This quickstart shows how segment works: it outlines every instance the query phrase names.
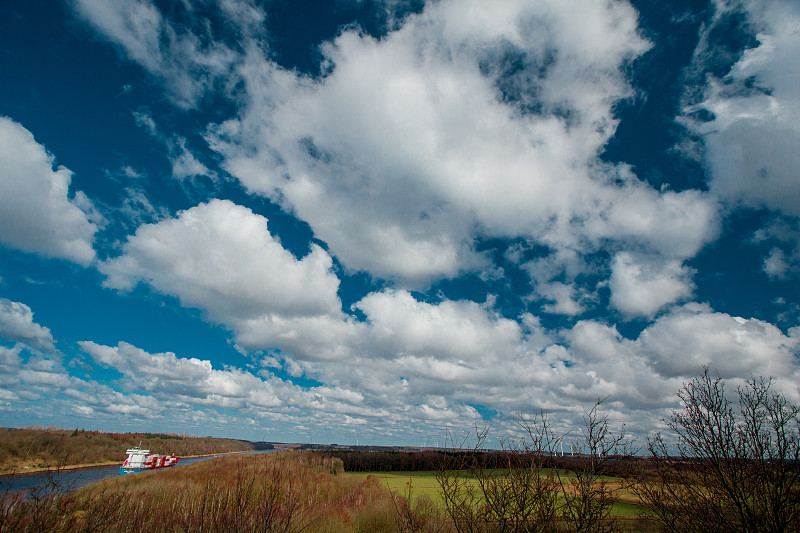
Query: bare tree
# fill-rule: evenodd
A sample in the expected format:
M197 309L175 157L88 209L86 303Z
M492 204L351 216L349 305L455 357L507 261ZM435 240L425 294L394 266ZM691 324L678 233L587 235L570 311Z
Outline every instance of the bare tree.
M489 428L484 426L483 430L476 430L477 437L475 447L469 450L465 448L466 439L457 447L452 437L448 437L452 444L445 453L444 458L437 469L436 478L441 488L446 512L450 518L457 533L478 533L486 531L486 519L482 511L483 497L474 482L471 473L478 469L475 463L477 453L485 441Z
M571 474L559 473L558 478L560 487L564 495L563 517L575 532L598 532L615 531L616 525L611 516L611 511L621 489L620 485L608 483L603 474L609 463L630 455L632 443L626 435L623 425L618 433L614 433L609 427L608 416L601 413L599 408L606 399L598 399L589 411L584 410L583 425L579 438L571 444L572 455L570 468Z
M490 452L483 449L487 441L488 427L476 430L476 445L468 450L454 449L448 454L449 460L437 473L448 513L458 532L544 532L553 530L558 517L558 484L554 469L546 469L546 463L558 440L552 433L547 415L543 412L536 418L528 419L518 415L517 424L523 431L523 437L501 439L501 450Z
M392 533L439 533L447 530L448 524L436 502L427 495L415 496L414 488L410 479L401 495L390 490L390 497L397 521L396 528Z
M525 436L516 447L518 451L517 456L522 459L521 464L510 470L514 500L522 518L523 532L544 532L553 530L555 524L558 519L559 507L557 470L548 467L551 459L562 438L553 433L548 416L543 410L537 417L529 419L519 414L517 424L525 431Z
M773 389L773 379L751 378L744 387L737 387L735 402L726 397L724 381L705 368L702 375L685 384L678 394L684 409L675 412L665 423L677 439L674 443L659 433L649 440L650 463L640 470L633 489L666 531L800 532L800 409Z

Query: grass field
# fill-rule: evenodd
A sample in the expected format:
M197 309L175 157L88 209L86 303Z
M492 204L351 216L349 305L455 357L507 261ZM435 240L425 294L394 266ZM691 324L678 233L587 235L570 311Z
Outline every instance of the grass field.
M405 496L410 485L413 497L428 496L442 508L445 508L439 484L436 478L436 473L432 471L419 471L417 472L386 472L348 473L344 475L360 480L366 480L371 477L378 480L382 485ZM641 517L645 515L645 511L639 504L638 498L623 487L623 479L604 476L603 480L613 488L618 489L618 500L613 507L612 515L620 518ZM567 473L561 473L565 480L569 480L575 474Z
M427 471L420 472L387 472L365 473L347 473L344 475L360 480L366 480L371 477L378 480L381 485L385 486L394 491L405 495L408 485L411 484L414 497L419 497L423 495L427 495L436 502L443 506L440 488L435 476L435 472Z

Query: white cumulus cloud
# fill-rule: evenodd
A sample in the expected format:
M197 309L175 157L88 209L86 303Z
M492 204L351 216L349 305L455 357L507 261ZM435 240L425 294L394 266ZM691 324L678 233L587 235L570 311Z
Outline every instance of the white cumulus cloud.
M511 353L520 341L522 332L518 322L497 316L483 306L471 301L444 301L435 305L418 301L407 291L371 293L355 305L364 313L370 326L369 331L378 353L391 357L406 355L433 356L438 359L477 361L484 360Z
M656 369L664 376L687 376L696 375L704 365L718 370L723 377L747 377L748 373L787 378L796 374L798 369L795 353L798 347L797 333L788 335L772 324L753 318L747 319L713 311L705 305L688 304L661 318L644 330L637 341L637 347L652 360Z
M0 297L0 337L12 342L22 342L42 350L52 350L54 346L54 340L49 329L36 323L33 319L33 313L29 306Z
M119 371L136 389L174 400L221 407L252 407L273 408L285 404L274 384L239 369L221 370L213 369L210 361L193 358L181 358L170 352L153 354L122 341L115 347L100 345L90 341L78 343L96 362Z
M78 191L71 198L69 191L72 173L61 165L54 169L54 157L34 138L33 134L18 123L6 117L0 117L0 243L9 247L50 257L67 259L85 266L94 261L95 253L92 244L97 227L84 209L91 210L91 203L82 192Z
M598 157L616 127L613 104L633 95L622 69L650 46L637 32L637 14L625 2L443 2L428 5L422 14L409 16L401 27L380 40L349 30L324 46L326 75L312 80L284 70L268 60L263 51L253 46L237 71L245 81L246 95L239 117L212 127L206 139L224 158L224 166L250 190L274 198L307 222L344 265L413 287L487 266L487 261L472 248L476 235L522 237L561 250L577 251L576 258L610 241L654 250L683 259L691 256L716 233L716 207L706 195L695 191L659 193L637 179L625 168L601 164ZM578 313L581 306L563 291L551 295L559 312ZM518 72L503 69L507 64L522 65Z
M267 219L227 200L213 200L179 213L176 217L140 226L123 246L121 255L101 263L98 268L106 277L105 286L127 291L140 282L146 283L158 291L179 298L183 305L205 310L211 319L237 330L246 331L250 322L305 319L321 316L341 316L341 308L337 293L339 281L332 271L332 259L318 245L312 245L309 255L298 260L271 235L267 226Z
M680 261L666 260L658 256L648 256L624 252L617 254L613 262L610 281L611 295L611 305L625 315L631 317L650 317L666 306L691 296L694 287L691 281L691 270L682 265Z

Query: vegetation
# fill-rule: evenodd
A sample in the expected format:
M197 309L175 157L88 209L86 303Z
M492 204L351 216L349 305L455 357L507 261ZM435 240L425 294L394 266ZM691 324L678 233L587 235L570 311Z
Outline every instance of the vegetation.
M543 412L535 419L519 418L518 423L523 430L523 438L501 440L502 452L480 453L487 439L487 429L478 432L474 449L467 453L452 453L450 461L444 462L437 473L446 509L456 531L467 533L491 531L547 532L557 530L588 532L615 531L618 527L612 511L623 485L608 480L606 466L611 460L628 454L628 445L623 429L616 435L609 430L607 418L599 413L600 400L584 415L584 426L580 437L573 444L569 459L558 458L554 453L564 437L553 434L547 414Z
M306 452L286 451L272 454L227 457L173 469L114 478L66 494L50 491L37 494L25 501L18 495L6 495L0 503L0 532L52 532L67 533L82 531L132 533L147 532L302 532L317 533L398 531L432 532L443 531L445 521L434 505L421 498L411 503L401 496L393 494L374 478L360 480L334 474L342 470L341 461Z
M411 472L376 472L372 473L362 472L351 473L347 471L346 476L358 480L367 480L378 483L396 493L406 495L410 489L412 495L412 499L425 498L430 500L440 508L444 510L444 503L441 497L441 489L436 477L436 471L415 471Z
M35 469L115 462L121 462L125 457L124 452L128 448L140 445L157 453L181 456L202 455L252 450L254 445L245 441L207 437L194 437L146 433L107 433L96 431L54 429L8 428L0 428L0 474L29 471Z
M174 469L112 479L71 492L59 491L57 478L28 497L11 493L0 496L0 532L79 532L201 531L446 533L663 531L670 532L800 532L800 409L774 390L772 381L754 378L736 390L736 398L726 397L725 383L706 372L683 386L678 395L684 406L665 422L671 433L649 438L646 457L633 455L623 427L613 432L601 410L602 399L585 412L582 431L572 439L570 456L555 455L565 437L553 433L546 412L535 418L518 417L521 437L502 441L500 450L484 451L489 429L477 430L476 444L469 449L455 445L446 452L411 452L286 451L258 456L234 456ZM369 467L378 474L341 474L345 469L360 470ZM386 473L400 464L408 473Z
M624 427L616 434L611 431L608 424L607 416L601 414L599 410L603 400L598 400L590 410L584 412L582 431L578 440L571 444L572 455L576 458L576 463L573 467L574 477L565 482L565 476L557 475L560 487L565 499L563 515L577 532L609 532L618 529L611 515L612 508L619 499L620 487L609 482L603 475L609 471L607 467L612 461L618 461L631 455L631 442L626 439Z
M432 471L438 469L446 457L445 453L438 451L415 451L407 452L384 450L367 452L347 450L336 450L330 451L326 450L320 453L328 457L336 458L342 461L344 468L347 472L403 472Z
M633 489L666 531L771 532L800 532L800 408L772 389L772 380L751 378L744 387L737 388L734 402L725 395L725 383L705 369L703 375L686 384L678 394L684 407L665 422L677 440L671 447L667 438L659 434L649 440L650 462L642 464Z

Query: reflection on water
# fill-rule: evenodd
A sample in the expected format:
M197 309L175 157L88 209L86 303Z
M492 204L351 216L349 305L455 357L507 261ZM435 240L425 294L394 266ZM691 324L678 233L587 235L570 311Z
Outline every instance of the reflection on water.
M104 466L62 471L56 475L52 473L20 474L12 476L0 476L0 495L9 492L29 491L35 488L56 487L63 491L70 491L101 480L105 478L119 475L119 465ZM222 457L218 456L187 458L181 458L174 468L176 468L197 462ZM248 454L268 453L276 450L264 450L246 453Z

